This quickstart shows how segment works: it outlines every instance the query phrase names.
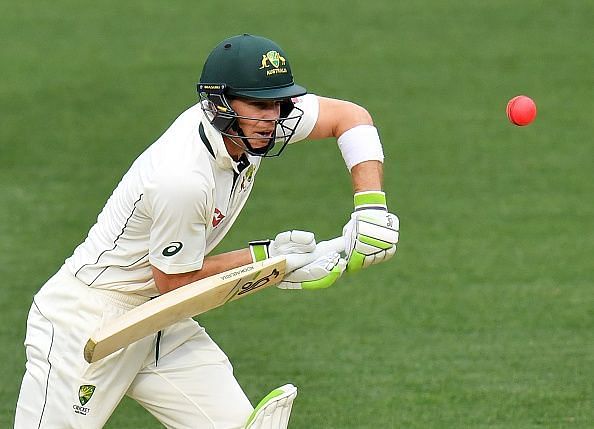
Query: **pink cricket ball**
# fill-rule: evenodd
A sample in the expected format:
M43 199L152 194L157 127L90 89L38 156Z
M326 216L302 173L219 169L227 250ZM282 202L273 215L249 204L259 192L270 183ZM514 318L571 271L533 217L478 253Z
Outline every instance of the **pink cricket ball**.
M537 111L535 103L531 98L524 95L520 95L513 98L508 102L506 110L507 116L510 122L518 126L524 126L530 124L535 119Z

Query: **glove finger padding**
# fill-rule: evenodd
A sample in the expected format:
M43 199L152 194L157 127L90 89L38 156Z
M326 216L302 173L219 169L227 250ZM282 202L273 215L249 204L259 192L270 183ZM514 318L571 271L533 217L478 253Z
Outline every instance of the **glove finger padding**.
M313 252L316 248L316 243L314 234L311 232L295 230L279 233L270 244L269 249L269 256L272 257L296 253L308 253Z
M356 238L354 248L359 252L365 255L369 255L387 250L393 246L398 242L398 232L399 222L395 215L385 212L378 217L374 217L367 215L360 215L356 217Z
M347 267L347 271L352 272L389 259L394 255L399 237L399 221L397 216L384 210L370 209L366 210L355 211L352 215L350 220L343 229L343 233L348 262Z
M281 289L304 289L309 290L326 288L335 283L345 270L347 262L336 252L332 252L317 258L313 262L287 274L281 283L277 287Z
M327 254L335 252L340 254L344 253L345 249L344 242L344 237L340 236L333 239L324 241L318 242L314 253L319 257L323 256Z
M314 252L309 253L299 253L284 255L286 260L286 272L292 272L305 266L315 261L316 260L316 256Z
M310 232L295 230L280 233L272 240L253 241L249 243L250 250L252 254L252 261L257 262L271 257L280 256L286 256L286 270L289 272L299 268L312 262L316 259L314 252L316 248L316 243L314 234Z

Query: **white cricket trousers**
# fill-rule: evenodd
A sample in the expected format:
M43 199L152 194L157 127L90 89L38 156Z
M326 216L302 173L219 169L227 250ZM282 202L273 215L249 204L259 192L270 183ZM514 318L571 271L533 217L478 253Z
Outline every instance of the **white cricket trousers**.
M145 338L95 363L89 364L83 358L83 348L90 335L98 326L144 302L146 298L90 288L76 278L63 266L41 289L35 296L28 316L25 342L27 362L16 409L15 429L64 429L73 428L90 429L103 427L123 396L127 395L138 402L168 428L215 429L242 428L253 410L252 406L233 375L231 364L227 357L196 321L187 319L163 331L158 348L159 355L156 361L157 345L156 335Z

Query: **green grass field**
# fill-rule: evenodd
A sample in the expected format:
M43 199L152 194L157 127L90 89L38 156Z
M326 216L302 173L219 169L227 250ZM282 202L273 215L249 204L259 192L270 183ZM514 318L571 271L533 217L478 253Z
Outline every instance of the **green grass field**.
M205 56L220 39L246 31L275 39L287 50L297 81L314 93L356 101L372 112L386 148L385 183L390 208L401 216L401 244L393 261L342 279L333 288L313 294L272 290L206 314L200 321L231 358L237 376L253 403L275 386L291 381L301 388L293 412L291 428L591 428L594 424L594 228L594 181L592 175L594 121L592 29L594 2L585 0L567 1L539 0L376 2L317 1L281 2L101 1L5 2L0 6L0 186L0 320L0 427L11 427L25 359L22 344L31 297L85 236L110 192L135 157L195 100L194 88ZM290 228L312 229L321 239L336 236L352 210L350 181L336 146L330 141L292 146L280 159L266 160L251 200L219 251L230 250ZM158 422L132 401L125 399L106 426L110 428L158 428ZM519 129L505 119L506 100L522 93L534 98L540 111L534 124Z

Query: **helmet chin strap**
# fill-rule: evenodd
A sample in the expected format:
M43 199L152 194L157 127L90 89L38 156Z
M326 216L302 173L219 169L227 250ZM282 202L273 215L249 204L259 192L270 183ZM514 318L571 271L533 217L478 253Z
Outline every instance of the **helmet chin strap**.
M242 148L252 155L259 156L265 155L272 148L274 144L274 137L270 138L268 143L265 147L257 149L252 147L248 139L242 129L239 125L237 120L235 120L230 128L237 133L238 137L240 138L244 146ZM231 139L236 145L241 146L238 142L231 138Z

